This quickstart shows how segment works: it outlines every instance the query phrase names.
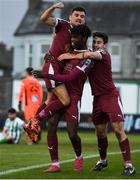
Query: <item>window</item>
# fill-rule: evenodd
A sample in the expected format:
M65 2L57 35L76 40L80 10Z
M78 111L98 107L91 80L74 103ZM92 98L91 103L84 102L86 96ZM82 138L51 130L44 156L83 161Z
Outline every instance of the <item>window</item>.
M33 63L32 65L33 61L32 63L33 56L32 58L33 54L33 45L31 44L29 44L29 59L28 57L29 66L32 67Z
M110 43L109 46L109 52L111 53L112 59L112 72L120 72L121 70L121 49L120 44L116 42L117 43L113 42L115 43Z
M39 62L39 66L41 67L44 61L44 57L50 46L50 45L45 44L41 44L40 47L40 51L39 55L40 53Z
M33 45L29 43L27 43L25 47L25 55L26 53L25 58L25 67L29 67L28 66L32 67L33 65Z
M32 57L30 55L29 60L29 66L32 67L33 62L32 61Z
M0 76L1 78L4 74L4 70L0 69Z
M140 42L137 42L136 45L136 72L140 73Z

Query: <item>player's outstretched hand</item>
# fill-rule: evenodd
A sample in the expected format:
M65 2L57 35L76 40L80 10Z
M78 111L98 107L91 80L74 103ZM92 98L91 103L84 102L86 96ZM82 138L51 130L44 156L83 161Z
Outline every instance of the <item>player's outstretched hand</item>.
M32 73L35 78L44 78L45 77L42 71L37 70L33 70Z
M71 56L73 56L69 53L63 53L65 54L61 54L58 58L59 62L60 61L67 59L71 59Z
M64 8L64 4L61 2L57 3L56 2L53 6L53 8L57 8L61 9Z

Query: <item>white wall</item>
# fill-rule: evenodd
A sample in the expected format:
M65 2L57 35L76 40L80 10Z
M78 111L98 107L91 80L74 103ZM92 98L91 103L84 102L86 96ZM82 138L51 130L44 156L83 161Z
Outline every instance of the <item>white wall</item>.
M123 105L124 112L127 113L132 113L136 114L138 113L138 109L137 108L139 102L140 104L140 100L138 103L138 85L136 84L120 83L116 83L116 85L119 89Z
M24 65L25 54L24 47L24 42L23 38L17 37L19 38L14 39L14 47L13 62L13 74L19 73L22 72Z
M14 45L14 68L13 73L14 75L18 73L23 73L26 67L27 68L29 66L28 63L28 54L27 49L29 44L32 44L33 48L33 67L36 68L41 68L39 67L40 49L40 45L43 44L50 44L52 37L51 39L51 35L37 35L39 36L31 35L26 35L28 36L16 37L15 36Z
M93 96L91 94L91 90L90 86L88 82L86 82L84 86L84 88L81 104L81 113L91 113L92 112L92 108Z
M140 86L136 85L138 84L122 83L116 83L116 87L119 88L120 94L122 100L124 113L127 114L140 114L140 96L138 100L138 90L140 94ZM81 112L84 113L90 113L92 109L92 105L93 97L91 95L90 87L88 82L86 82L84 88L82 99L81 108ZM139 107L139 111L138 109Z
M16 109L17 111L18 109L18 96L20 91L21 85L21 80L14 80L13 83L13 87L12 100L12 107Z
M124 113L127 114L140 114L140 96L138 100L138 89L140 94L140 86L139 86L136 84L130 84L120 83L116 83L116 85L119 89L121 97L123 103ZM88 82L86 82L84 88L81 105L81 113L91 113L92 111L92 105L93 97L91 96L91 92L90 87ZM12 102L12 106L17 109L18 101L18 95L20 90L21 84L21 80L14 80L13 85L13 91ZM138 103L139 105L139 111L138 108ZM43 81L42 84L44 84Z

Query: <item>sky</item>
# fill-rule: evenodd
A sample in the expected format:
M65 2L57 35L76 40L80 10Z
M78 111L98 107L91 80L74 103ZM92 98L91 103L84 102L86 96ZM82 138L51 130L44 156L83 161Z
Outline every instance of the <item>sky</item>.
M20 22L24 15L27 9L28 4L28 0L0 0L0 42L4 42L7 46L7 47L11 47L13 44L13 34L15 31Z

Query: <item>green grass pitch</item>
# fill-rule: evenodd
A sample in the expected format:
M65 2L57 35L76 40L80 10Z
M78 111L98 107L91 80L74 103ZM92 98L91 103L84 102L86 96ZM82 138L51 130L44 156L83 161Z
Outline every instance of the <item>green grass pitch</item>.
M47 147L46 140L46 132L43 132L41 142L37 145L32 145L30 146L25 144L25 138L23 134L21 141L19 145L0 145L0 179L60 179L121 179L125 178L130 179L140 179L140 135L128 135L130 142L131 146L132 156L133 163L136 169L137 173L134 177L123 177L120 175L123 167L123 162L115 136L112 133L108 135L109 140L108 155L108 167L104 169L100 172L95 172L91 171L91 169L99 158L97 148L96 138L94 132L78 132L82 140L83 154L85 158L84 163L84 169L82 173L77 173L73 171L73 160L75 156L71 145L67 135L67 132L63 131L58 131L59 141L59 153L61 164L62 171L58 173L44 173L44 171L48 166L50 162L50 159Z

